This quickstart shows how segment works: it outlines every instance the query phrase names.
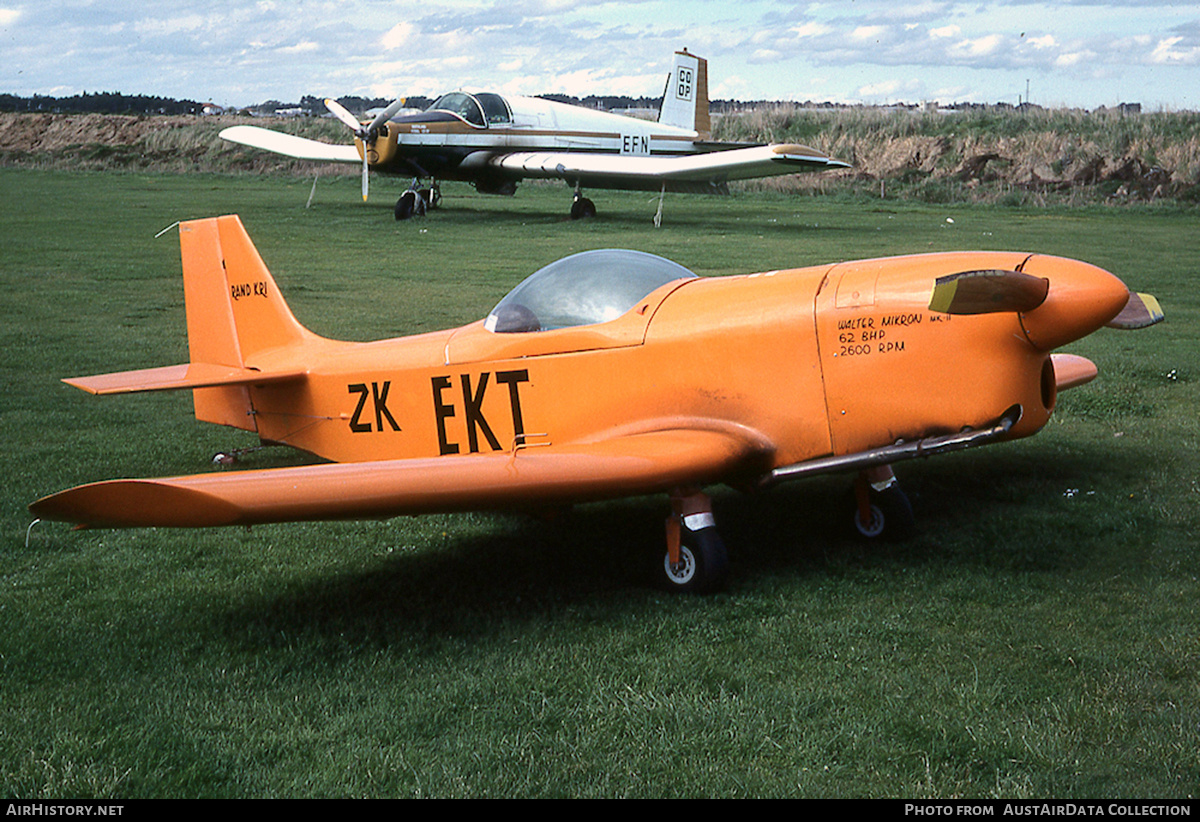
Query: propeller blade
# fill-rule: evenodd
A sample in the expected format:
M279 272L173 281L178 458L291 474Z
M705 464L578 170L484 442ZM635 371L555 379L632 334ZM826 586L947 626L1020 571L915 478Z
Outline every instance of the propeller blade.
M1028 312L1040 306L1046 298L1049 288L1049 280L1018 272L1002 270L977 270L958 273L937 278L929 304L929 310L952 314L965 315L1002 312Z
M1107 323L1107 327L1128 330L1138 329L1148 327L1162 321L1165 315L1157 300L1153 295L1130 292L1129 298L1125 306L1119 314Z
M324 101L328 110L354 132L358 137L363 131L363 126L349 111L336 100L328 98Z
M404 105L404 98L397 98L373 119L367 129L368 133L373 137L382 125L387 123Z
M362 198L365 203L368 199L369 179L369 173L368 150L364 143L363 150L363 156L362 175L361 190Z

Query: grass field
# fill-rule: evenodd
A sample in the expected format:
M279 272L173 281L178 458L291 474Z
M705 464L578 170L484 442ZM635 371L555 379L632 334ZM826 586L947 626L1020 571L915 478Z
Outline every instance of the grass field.
M0 476L0 795L11 797L804 797L1181 798L1200 791L1200 556L1198 215L1176 207L1039 211L963 205L921 206L851 197L667 197L663 227L652 227L656 197L596 191L599 219L568 222L569 190L560 186L524 186L514 198L490 198L448 185L443 210L423 220L395 223L390 208L400 188L377 179L365 207L353 176L321 179L309 209L311 180L282 177L78 173L0 169L0 381ZM919 251L978 248L1036 251L1088 259L1160 298L1169 321L1142 333L1103 331L1071 347L1099 363L1101 379L1063 395L1054 421L1034 439L897 467L922 524L918 537L884 550L849 539L830 512L847 487L845 477L794 483L755 497L717 490L715 510L732 557L729 592L705 598L663 595L645 582L643 564L660 550L665 500L648 498L582 507L553 522L498 515L434 516L385 522L292 525L206 531L72 531L53 522L30 527L26 505L42 495L94 479L204 472L214 451L254 444L249 435L194 422L186 393L96 399L61 384L58 378L186 361L177 231L154 237L177 220L238 212L300 320L323 335L366 341L479 319L511 286L543 264L578 250L619 245L665 255L707 276ZM282 465L290 456L262 451L251 466Z

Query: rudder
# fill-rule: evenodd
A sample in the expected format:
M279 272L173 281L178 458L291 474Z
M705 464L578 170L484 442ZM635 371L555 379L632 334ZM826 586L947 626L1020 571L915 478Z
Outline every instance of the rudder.
M705 140L711 137L707 76L707 61L684 50L675 53L672 71L668 78L658 123L696 131L699 139Z
M254 369L256 357L265 352L302 342L313 337L295 318L236 214L180 223L180 240L190 362ZM256 431L249 391L245 384L193 389L196 419Z

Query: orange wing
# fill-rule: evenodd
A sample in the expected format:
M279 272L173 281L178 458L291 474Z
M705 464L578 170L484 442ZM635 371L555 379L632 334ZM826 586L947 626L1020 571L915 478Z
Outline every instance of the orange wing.
M561 447L532 445L507 453L320 465L155 479L114 480L80 486L40 499L29 508L40 519L72 522L84 527L200 527L289 521L378 518L436 512L499 509L529 509L664 491L680 485L703 484L763 472L774 449L753 432L727 425L630 433L605 440Z

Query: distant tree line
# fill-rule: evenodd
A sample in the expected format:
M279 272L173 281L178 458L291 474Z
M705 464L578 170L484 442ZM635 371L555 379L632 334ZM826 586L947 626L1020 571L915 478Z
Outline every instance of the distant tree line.
M0 92L0 112L134 114L151 115L182 114L200 114L207 106L195 101L143 95L128 95L117 92L84 93L67 97L37 95L26 97ZM544 99L602 110L659 110L661 97L635 97L620 95L589 95L582 98L563 94L544 94ZM304 95L297 104L272 100L235 109L242 112L268 116L283 112L308 116L326 116L325 96ZM389 98L346 95L335 98L358 117L371 110L384 108L393 101ZM781 105L779 101L711 100L709 109L715 114L732 113ZM960 103L942 107L959 110L1013 108L1011 104L978 104ZM791 104L808 109L836 109L862 107L835 103L807 102ZM434 99L414 94L404 99L410 109L426 109ZM1141 106L1123 103L1120 107L1121 113L1137 113ZM926 104L898 104L891 107L918 109ZM1026 104L1014 108L1037 108Z
M201 110L202 104L188 100L177 100L163 97L140 95L127 95L117 92L101 92L61 97L37 95L26 97L0 92L0 111L9 112L134 114L194 114Z

